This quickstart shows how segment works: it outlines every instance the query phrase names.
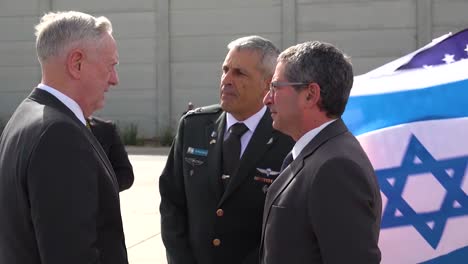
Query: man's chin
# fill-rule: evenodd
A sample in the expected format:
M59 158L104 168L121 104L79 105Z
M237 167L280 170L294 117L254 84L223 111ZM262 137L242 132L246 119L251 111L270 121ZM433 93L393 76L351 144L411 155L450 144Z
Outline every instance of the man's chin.
M272 126L274 129L279 131L283 133L285 133L282 129L280 124L277 120L276 122L273 118Z
M96 111L100 110L104 108L105 104L104 100L100 102L96 105L95 110Z
M228 103L227 101L221 100L220 105L223 110L223 111L230 112L228 111L232 110L232 104Z
M278 127L278 125L277 120L276 122L273 118L272 126L274 129L279 130Z

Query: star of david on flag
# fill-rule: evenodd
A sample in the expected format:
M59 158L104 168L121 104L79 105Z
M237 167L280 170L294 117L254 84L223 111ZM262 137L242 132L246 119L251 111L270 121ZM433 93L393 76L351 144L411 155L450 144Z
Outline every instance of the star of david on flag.
M457 33L444 35L422 48L414 52L363 75L355 77L354 85L343 118L348 127L357 137L375 168L381 190L383 204L381 229L379 243L382 254L382 263L418 263L435 264L468 263L468 29Z

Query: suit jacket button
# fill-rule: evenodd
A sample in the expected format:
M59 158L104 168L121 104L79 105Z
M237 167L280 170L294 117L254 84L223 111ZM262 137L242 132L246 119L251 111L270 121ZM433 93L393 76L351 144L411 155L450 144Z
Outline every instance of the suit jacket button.
M217 247L220 246L221 242L221 240L216 238L215 240L214 238L212 242L213 246Z
M222 209L218 209L216 212L216 214L218 217L222 217L224 215L224 211Z

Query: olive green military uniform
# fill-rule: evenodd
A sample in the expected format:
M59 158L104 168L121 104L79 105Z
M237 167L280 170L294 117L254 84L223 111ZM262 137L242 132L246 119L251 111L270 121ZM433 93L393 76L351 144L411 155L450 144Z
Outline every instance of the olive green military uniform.
M169 264L251 264L258 263L258 258L264 202L268 187L278 175L283 160L295 142L289 137L272 128L272 120L268 109L261 119L242 156L237 174L232 176L225 191L222 182L222 146L224 135L226 115L218 105L194 109L182 118L164 170L159 181L161 200L160 211L161 215L162 235Z

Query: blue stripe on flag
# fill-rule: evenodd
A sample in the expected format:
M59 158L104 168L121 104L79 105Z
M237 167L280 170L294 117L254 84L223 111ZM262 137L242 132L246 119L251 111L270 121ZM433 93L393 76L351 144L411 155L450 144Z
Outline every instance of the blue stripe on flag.
M449 118L468 117L468 80L464 80L456 82L445 84L423 89L419 89L393 93L357 96L350 96L345 112L342 117L351 132L356 136L370 131L410 122Z

